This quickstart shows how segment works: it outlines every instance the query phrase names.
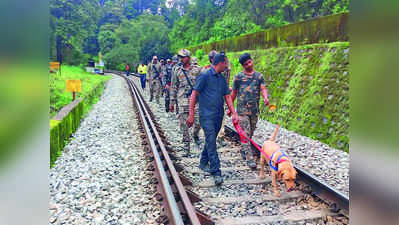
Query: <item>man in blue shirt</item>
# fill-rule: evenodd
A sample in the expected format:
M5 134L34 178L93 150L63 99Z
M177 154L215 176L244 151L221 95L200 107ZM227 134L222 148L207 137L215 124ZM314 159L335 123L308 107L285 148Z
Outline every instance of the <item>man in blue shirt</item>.
M220 53L215 56L211 67L200 74L195 83L194 89L190 99L189 116L186 122L189 127L193 126L194 118L194 110L197 98L199 95L199 110L200 124L203 129L205 136L205 145L201 155L200 164L200 169L211 174L214 178L216 186L224 182L221 174L219 157L217 151L216 139L221 127L224 114L224 102L225 100L231 112L233 122L238 122L238 117L231 99L229 89L225 77L221 74L225 69L227 65L227 59L224 53Z

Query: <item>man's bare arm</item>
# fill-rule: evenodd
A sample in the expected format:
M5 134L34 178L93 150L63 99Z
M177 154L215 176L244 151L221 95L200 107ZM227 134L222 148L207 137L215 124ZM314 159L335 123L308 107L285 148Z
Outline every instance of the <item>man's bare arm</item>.
M234 103L234 102L237 96L238 92L237 90L233 90L231 94L231 98L233 105Z
M190 98L189 109L189 117L187 119L186 123L188 127L191 127L193 125L194 121L194 113L196 101L196 99L199 94L199 92L195 90L193 90L193 91Z
M195 106L197 97L199 94L199 92L195 90L193 90L193 91L190 98L189 109L189 115L194 115Z
M237 123L238 121L238 116L234 108L234 104L233 103L230 95L226 95L225 98L226 103L229 109L232 114L232 119L233 123Z
M269 104L268 96L267 91L267 87L266 89L265 85L261 85L261 90L262 96L264 100L264 104L267 105Z

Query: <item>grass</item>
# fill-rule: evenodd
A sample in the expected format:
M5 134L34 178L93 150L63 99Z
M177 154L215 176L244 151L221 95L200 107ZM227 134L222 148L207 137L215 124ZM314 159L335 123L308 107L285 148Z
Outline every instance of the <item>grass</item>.
M81 88L82 92L76 94L76 98L83 97L87 97L98 85L111 78L110 76L105 76L89 73L80 68L81 67L63 65L61 69L61 75L58 73L51 73L49 76L50 105L50 116L52 117L63 107L68 104L72 101L72 93L66 91L66 80L70 79L72 80L76 79L80 79L82 84Z

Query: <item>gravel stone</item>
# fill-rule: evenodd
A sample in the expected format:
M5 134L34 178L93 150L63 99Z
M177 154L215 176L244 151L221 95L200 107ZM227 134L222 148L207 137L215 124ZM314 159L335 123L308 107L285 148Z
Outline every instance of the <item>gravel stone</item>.
M146 224L146 221L154 222L156 218L149 208L159 215L160 209L155 201L150 201L153 192L147 193L148 188L143 188L142 184L149 183L150 176L145 174L146 162L144 153L141 146L141 140L137 125L137 120L126 82L118 76L114 76L107 84L101 99L96 103L84 119L68 145L64 149L63 153L57 160L54 167L50 169L49 179L50 193L49 222L60 224ZM138 196L148 199L146 201L132 201Z

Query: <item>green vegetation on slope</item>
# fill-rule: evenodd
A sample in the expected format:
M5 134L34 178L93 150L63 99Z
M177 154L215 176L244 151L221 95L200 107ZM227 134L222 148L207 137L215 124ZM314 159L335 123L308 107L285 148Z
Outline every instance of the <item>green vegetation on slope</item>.
M266 49L273 47L284 47L301 45L319 43L324 43L342 41L349 41L348 28L348 21L349 13L341 13L315 19L287 25L276 28L261 31L254 33L234 37L229 39L212 42L190 47L187 48L193 52L201 50L208 52L214 49L222 49L228 52L234 52L246 50Z

